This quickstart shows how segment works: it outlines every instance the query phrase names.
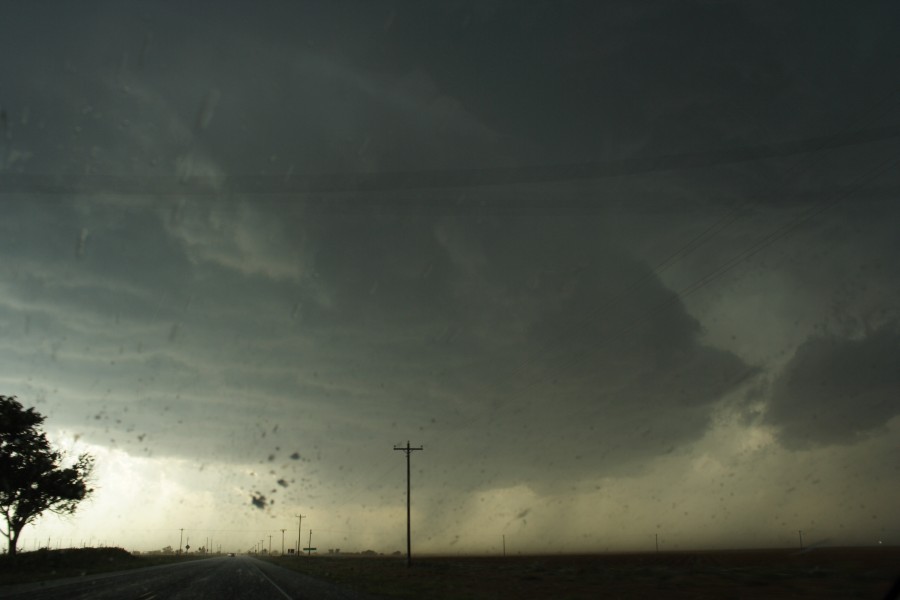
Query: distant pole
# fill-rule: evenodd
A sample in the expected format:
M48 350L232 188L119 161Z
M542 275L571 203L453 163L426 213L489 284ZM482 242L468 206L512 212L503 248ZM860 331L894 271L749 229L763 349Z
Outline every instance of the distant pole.
M423 447L411 447L409 440L405 447L401 446L394 446L394 450L405 451L407 462L407 566L411 568L411 530L410 521L411 507L410 484L410 455L412 451L423 450Z
M302 521L303 515L295 515L299 518L298 525L298 533L297 552L298 556L300 555L301 545L301 531Z
M281 556L285 555L284 554L284 535L286 530L285 529L281 529L282 535L282 541Z
M506 549L505 538L505 534L501 537L503 537L503 555L505 558L506 554Z
M658 532L655 536L656 551L658 554L659 550L658 537Z
M802 530L798 530L799 537L800 543L800 550L804 550L803 549Z
M310 528L309 533L309 538L307 552L308 550L308 556L311 556L312 546L311 541L312 535L312 531Z
M179 551L179 555L182 554L183 540L183 533L184 529L182 527L180 530L180 536Z
M272 535L269 535L269 546L268 553L270 557L271 555L271 547Z

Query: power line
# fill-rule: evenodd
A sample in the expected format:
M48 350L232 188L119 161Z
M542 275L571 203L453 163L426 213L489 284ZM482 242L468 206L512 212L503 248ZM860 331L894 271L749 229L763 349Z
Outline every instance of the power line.
M583 316L587 318L600 313L624 298L627 294L645 283L650 281L712 239L740 219L742 211L751 204L752 200L746 199L730 209L726 215L720 218L656 265L652 270L648 271L626 286L610 299L595 306ZM815 155L826 149L843 147L841 140L854 138L854 131L867 131L873 123L884 116L878 109L886 105L900 93L899 84L878 100L861 118L857 119L851 131L839 132L831 135L807 139L807 155ZM541 357L549 355L554 345L561 345L571 333L583 327L583 323L575 323L559 332L548 343L544 344L538 355L526 358L514 369L512 379L526 371L529 364ZM784 175L785 179L789 177L794 178L809 170L816 164L814 160L803 166L797 165Z
M586 161L559 164L463 169L310 174L285 181L284 175L236 175L223 178L232 193L263 195L292 195L308 193L368 192L515 185L612 178L666 171L689 170L805 154L825 149L846 147L900 138L900 125L879 127L767 144L676 154L597 161ZM217 196L222 183L220 178L216 178L217 185L212 187L210 178L194 177L187 179L172 176L98 175L31 173L4 173L4 194L26 193L56 195L103 191L120 194L199 196Z
M803 224L839 203L849 198L860 190L864 184L879 176L897 164L898 159L896 156L883 161L853 181L856 185L840 196L820 202L773 230L715 269L676 292L644 316L654 315L680 302L686 297L698 291L729 272L745 261L791 233ZM621 335L611 338L605 338L596 348L607 346L613 341L620 341L635 330L645 319L643 317L634 320L621 331ZM568 367L579 365L590 357L583 357L573 361L568 361ZM535 380L532 385L540 380ZM566 368L565 364L560 368Z
M613 297L589 310L580 321L560 331L533 356L526 357L513 369L511 380L529 371L530 365L542 357L547 357L553 352L553 348L562 346L568 336L582 328L586 319L608 308L631 291L655 277L712 239L739 219L744 208L751 204L749 198L735 206L725 215L660 262L655 267L638 278ZM752 244L750 252L742 252L736 259L728 262L726 268L720 272L716 271L702 278L663 304L667 306L700 289L742 262L789 233L802 223L856 192L858 188L824 207L815 208L811 214L804 214L799 222L790 221L787 225L785 231L765 236L761 243ZM841 142L855 136L850 132L806 140L811 143L807 148L807 153L817 153L822 150L844 146ZM866 125L884 116L871 114L878 108L886 104L900 92L898 85L875 104L861 121ZM869 171L862 177L855 179L854 184L861 179L867 181L879 175L889 168L890 163ZM813 167L812 163L803 168L797 167L791 170L794 177ZM643 319L636 319L625 332L630 334ZM487 415L474 416L465 423L470 424ZM493 406L494 413L499 407ZM660 311L653 310L651 315Z
M792 233L802 225L838 204L851 198L862 190L865 185L897 165L898 159L896 154L877 163L852 181L850 185L842 189L838 193L817 202L755 241L730 259L673 294L639 317L632 320L619 330L618 335L608 336L592 346L594 351L622 341L637 329L649 318L675 305L736 268L745 261ZM593 353L566 361L559 365L559 373L582 365L593 358ZM489 410L466 421L468 425L485 418L490 414L495 414L501 404L495 404ZM733 384L742 381L755 372L755 368L748 368L733 378ZM517 372L526 371L529 364L533 363L536 357L529 357L519 365ZM544 380L540 376L525 384L526 389L532 387ZM505 385L499 381L495 387L500 389ZM588 317L594 313L595 309L588 313ZM538 355L547 356L546 351ZM562 342L563 336L557 339Z

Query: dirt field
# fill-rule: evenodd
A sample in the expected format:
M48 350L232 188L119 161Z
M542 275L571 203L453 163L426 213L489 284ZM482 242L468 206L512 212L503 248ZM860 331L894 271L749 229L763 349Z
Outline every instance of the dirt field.
M458 557L429 557L416 559L412 567L407 569L405 560L393 557L329 556L271 559L279 564L362 591L388 598L473 599L544 599L553 598L589 599L640 598L709 599L884 598L900 573L900 547L879 547L875 548L825 548L803 553L785 550L764 550L572 556Z

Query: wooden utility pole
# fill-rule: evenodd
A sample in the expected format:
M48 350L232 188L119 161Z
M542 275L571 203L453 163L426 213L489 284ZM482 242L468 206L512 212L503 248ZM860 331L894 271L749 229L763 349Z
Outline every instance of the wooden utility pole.
M298 525L298 533L297 552L298 557L301 552L301 531L302 521L303 515L295 515L299 518Z
M286 530L285 529L281 529L282 535L282 541L281 556L285 555L284 554L284 535Z
M394 450L405 451L407 462L407 566L411 568L411 538L410 515L411 511L410 484L410 456L412 451L423 450L423 447L411 447L409 440L405 447L401 446L394 446Z

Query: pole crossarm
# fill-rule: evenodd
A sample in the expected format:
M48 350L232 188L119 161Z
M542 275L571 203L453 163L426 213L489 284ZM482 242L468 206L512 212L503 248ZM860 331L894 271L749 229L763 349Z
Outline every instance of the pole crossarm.
M417 447L411 447L408 441L406 446L394 446L394 450L404 451L408 456L410 452L425 449L421 446Z

